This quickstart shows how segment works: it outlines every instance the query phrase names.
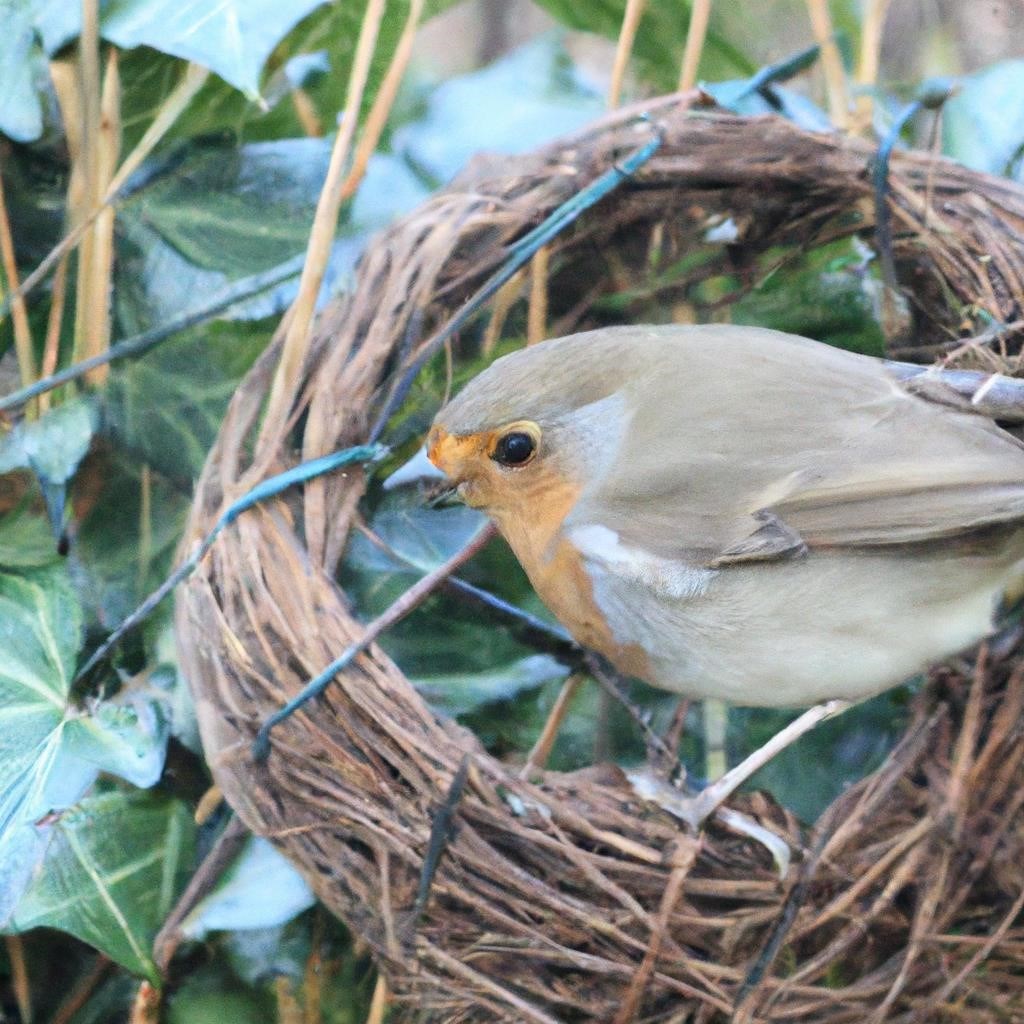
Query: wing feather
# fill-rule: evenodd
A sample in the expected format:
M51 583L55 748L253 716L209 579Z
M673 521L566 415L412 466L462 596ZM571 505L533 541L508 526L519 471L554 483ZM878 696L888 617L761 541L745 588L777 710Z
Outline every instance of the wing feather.
M632 419L609 471L586 488L567 520L569 526L599 525L613 531L629 547L693 566L715 567L799 557L816 548L859 548L913 544L974 534L993 525L1024 521L1024 445L985 417L906 391L886 370L880 361L755 328L705 328L665 337L653 375L623 385Z

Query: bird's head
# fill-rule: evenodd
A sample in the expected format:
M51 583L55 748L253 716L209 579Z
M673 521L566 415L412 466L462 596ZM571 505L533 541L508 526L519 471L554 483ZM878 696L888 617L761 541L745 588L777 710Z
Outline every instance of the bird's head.
M530 507L558 495L574 495L615 457L628 416L622 383L635 354L612 331L604 330L538 344L501 358L474 379L438 413L427 439L427 453L431 462L446 475L463 500L494 515L500 522L505 515L529 514Z

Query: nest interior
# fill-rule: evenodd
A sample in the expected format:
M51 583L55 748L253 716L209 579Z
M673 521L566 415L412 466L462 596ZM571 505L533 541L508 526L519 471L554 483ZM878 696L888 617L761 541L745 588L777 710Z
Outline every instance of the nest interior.
M938 670L915 701L907 734L880 770L842 795L808 832L764 798L744 797L744 809L786 837L798 855L781 881L763 847L717 826L694 838L660 810L637 799L622 773L611 765L524 781L461 726L433 712L379 647L370 647L314 704L278 728L268 762L254 764L249 747L259 723L360 635L364 627L334 579L366 480L354 470L321 479L243 515L221 538L177 599L178 640L216 782L249 829L271 838L303 873L319 896L371 949L395 996L394 1019L450 1021L978 1021L1024 1019L1024 812L1024 671L1011 650ZM475 163L456 182L370 243L351 291L322 314L287 431L263 438L259 422L281 349L271 347L238 389L198 487L186 541L194 541L259 473L362 441L402 359L481 284L515 240L652 132L626 110L528 156ZM595 325L597 298L627 285L680 302L715 275L750 284L759 258L850 236L873 242L872 146L843 136L806 133L786 121L694 109L694 95L644 104L665 132L661 149L640 171L551 245L550 335ZM957 344L965 311L984 311L994 324L1011 325L994 346L960 346L977 359L1016 362L1013 327L1024 311L1024 189L926 154L901 153L892 162L889 199L896 259L915 348L924 360ZM428 899L416 899L432 826L465 757L469 771ZM736 237L668 282L651 271L701 246L708 226L730 218Z

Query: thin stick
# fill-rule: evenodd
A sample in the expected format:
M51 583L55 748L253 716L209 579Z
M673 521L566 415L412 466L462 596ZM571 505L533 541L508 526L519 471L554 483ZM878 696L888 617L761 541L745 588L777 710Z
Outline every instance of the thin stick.
M60 337L66 303L68 259L66 255L59 261L53 282L50 307L41 368L41 376L44 380L55 372L59 355ZM50 407L50 394L44 391L40 396L39 406L40 412L45 412Z
M519 773L520 779L528 779L535 769L544 769L552 748L569 707L584 680L584 676L578 673L572 673L564 682L539 736L529 753L526 760Z
M645 5L645 0L627 0L619 35L607 100L608 107L612 109L619 106L623 81L633 47L638 27Z
M827 96L832 123L841 130L846 130L849 120L849 101L846 85L846 78L841 56L836 42L827 0L806 0L814 37L821 48L821 59L826 85Z
M422 14L423 0L411 0L409 10L403 31L383 81L378 91L366 120L363 132L354 154L351 168L340 190L341 201L345 201L355 193L364 176L370 159L375 151L392 108L411 56L417 28Z
M654 971L664 938L667 933L672 912L682 893L683 885L696 859L699 844L695 842L682 847L678 862L674 864L663 894L659 911L643 960L633 977L622 1001L621 1007L613 1024L628 1024L635 1020L644 993Z
M120 89L117 49L110 47L101 98L101 108L96 141L96 191L101 194L96 197L96 205L101 208L92 227L92 256L88 269L88 307L83 351L90 357L109 350L111 333L110 310L110 297L114 252L113 240L115 213L113 207L103 202L107 187L115 172L121 144ZM95 386L103 385L108 375L108 365L104 364L86 375L86 382Z
M27 963L24 952L24 943L22 935L5 935L5 944L11 971L11 985L15 998L22 1024L31 1024L33 1014L31 992Z
M223 830L193 875L184 891L157 934L153 944L153 959L162 975L166 975L171 961L181 941L180 927L190 912L211 889L240 850L243 841L249 833L239 818L233 816Z
M946 805L953 824L953 835L958 840L962 834L966 810L967 782L974 759L981 717L982 704L987 676L989 653L988 644L983 642L978 651L972 682L962 723L956 744L946 794Z
M388 987L385 976L379 973L375 986L367 1018L365 1024L383 1024L389 1001Z
M704 767L706 780L712 782L724 776L728 768L726 745L728 722L728 704L720 699L706 698L702 703L703 728L705 747Z
M518 297L522 282L523 273L521 272L509 280L497 291L492 304L491 315L486 326L481 344L481 352L485 355L491 355L499 340L510 309Z
M310 951L304 966L303 979L303 1024L323 1024L322 1006L325 977L324 948L325 912L321 906L317 906L314 911L310 940Z
M187 559L176 569L115 628L73 677L75 682L86 676L132 628L144 620L176 586L190 575L208 552L222 531L232 524L243 512L293 486L329 472L355 465L377 462L388 452L385 446L376 444L358 446L334 452L320 458L302 463L262 481L228 506Z
M77 80L80 99L81 124L80 137L81 147L76 161L81 187L69 191L69 201L73 205L72 218L76 224L85 221L90 211L98 207L101 196L100 171L100 133L102 101L99 62L99 0L81 0L82 22L78 51ZM97 354L90 350L90 316L92 312L91 298L94 262L95 236L90 229L83 234L78 252L73 359L78 360Z
M85 1004L100 983L113 966L112 962L103 954L98 954L89 972L79 980L71 991L60 1005L52 1018L49 1024L68 1024Z
M385 6L385 0L369 0L363 17L347 88L345 108L311 230L297 296L291 308L291 316L269 397L267 410L256 447L268 451L276 449L268 440L277 437L284 428L288 410L297 387L308 348L314 313L333 241L342 200L341 190L344 184L346 168Z
M140 485L139 535L137 561L137 584L141 590L145 585L146 577L148 573L150 560L152 556L152 476L149 462L143 462L141 466Z
M462 758L459 766L433 819L410 921L411 928L415 930L429 900L434 880L442 857L452 837L454 815L461 801L469 776L470 756L467 752Z
M531 285L528 312L527 345L532 345L544 340L547 336L549 246L542 246L536 253L531 262Z
M205 321L233 305L263 292L299 274L304 256L300 255L265 272L236 281L217 293L204 305L175 319L111 346L107 351L73 365L0 398L0 412L16 407L63 384L79 378L94 367L122 359L142 355L175 334Z
M860 134L869 134L872 126L874 104L873 91L876 85L880 64L881 41L889 0L867 0L862 26L861 45L856 76L856 81L860 90L856 102L856 118L854 127Z
M323 125L315 105L306 90L300 87L294 87L290 93L290 99L295 113L304 133L310 137L320 138L324 135Z
M711 10L711 0L692 0L690 19L677 89L681 92L690 90L696 84L700 61L705 43Z
M341 671L388 629L415 609L462 565L474 556L493 539L497 531L489 521L479 529L469 542L441 565L423 577L401 595L379 616L368 625L359 640L351 644L332 662L294 697L265 720L258 731L252 746L252 757L258 762L263 762L270 753L270 736L273 729L308 702L321 694Z
M8 214L2 173L0 173L0 252L7 289L15 296L11 307L15 348L21 381L24 386L35 380L36 372L32 340L25 302L18 294L19 280L13 239ZM0 296L5 291L0 284Z
M143 980L140 984L131 1008L128 1024L159 1024L162 999L162 990L147 980Z

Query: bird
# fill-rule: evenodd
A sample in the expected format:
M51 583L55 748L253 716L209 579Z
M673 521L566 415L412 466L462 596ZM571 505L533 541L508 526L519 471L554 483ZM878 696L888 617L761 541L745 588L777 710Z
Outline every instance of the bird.
M894 686L989 635L1001 600L1024 571L1024 444L942 384L918 388L898 379L883 360L754 325L668 325L611 326L539 343L497 359L439 410L426 438L427 457L463 501L489 514L546 606L580 644L605 656L619 671L663 690L751 707L813 707L782 739L758 752L701 795L693 821L700 821L792 737L855 702Z

